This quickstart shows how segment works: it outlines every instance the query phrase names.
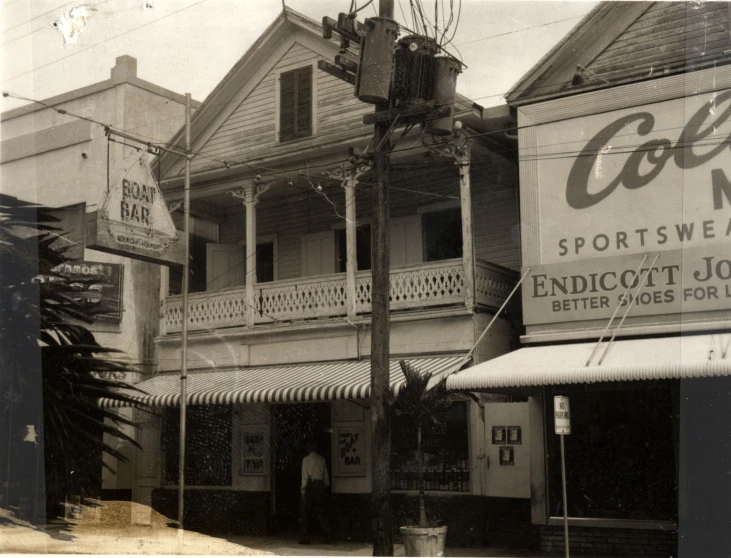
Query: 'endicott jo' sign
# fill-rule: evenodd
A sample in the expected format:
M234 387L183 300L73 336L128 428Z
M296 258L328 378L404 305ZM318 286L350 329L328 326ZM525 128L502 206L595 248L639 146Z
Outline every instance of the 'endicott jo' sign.
M628 316L674 314L731 308L731 252L722 245L661 252L655 264L650 267L655 255L650 253L637 278L636 271L642 260L643 254L586 259L580 261L533 266L523 286L524 321L527 325L601 319L609 319L618 305L627 306L632 299L645 276L645 284L634 301ZM628 295L622 304L623 295L628 291Z

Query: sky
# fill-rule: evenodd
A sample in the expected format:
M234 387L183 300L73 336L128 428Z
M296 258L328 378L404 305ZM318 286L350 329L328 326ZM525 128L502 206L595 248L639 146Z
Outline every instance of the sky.
M109 78L116 57L127 54L138 59L138 77L180 93L190 92L195 100L202 101L282 10L282 0L28 0L3 0L1 9L2 51L0 59L0 90L28 98L41 100ZM484 106L489 107L504 103L503 94L598 3L594 1L527 1L463 0L458 26L453 42L467 67L458 79L458 91ZM287 6L319 22L325 14L334 18L350 9L350 0L284 0ZM400 24L413 28L408 0L397 0L395 15ZM0 107L3 112L26 103L12 98L3 98ZM69 36L72 21L84 28L66 44L62 30ZM365 7L358 19L376 15L378 0ZM423 6L433 21L435 0L422 0ZM450 0L437 0L440 12L449 13ZM454 0L455 16L459 1Z

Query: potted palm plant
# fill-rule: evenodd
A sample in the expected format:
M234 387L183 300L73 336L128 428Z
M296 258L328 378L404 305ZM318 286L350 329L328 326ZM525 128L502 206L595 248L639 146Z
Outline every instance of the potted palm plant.
M422 442L422 435L425 427L442 425L446 422L451 404L449 393L446 388L446 378L430 388L431 374L419 372L416 368L402 360L400 364L406 381L404 385L392 400L393 410L396 416L408 423L408 431L415 434L417 451L417 474L419 505L419 514L418 525L400 527L400 532L404 543L406 556L443 556L447 531L447 526L438 526L427 519L425 503L424 461Z

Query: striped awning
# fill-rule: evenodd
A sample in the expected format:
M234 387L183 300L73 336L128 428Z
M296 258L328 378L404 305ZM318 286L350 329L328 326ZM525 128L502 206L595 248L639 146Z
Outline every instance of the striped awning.
M224 405L261 402L274 403L321 401L368 398L370 394L370 360L269 367L253 367L234 370L192 373L188 375L186 402L191 405ZM140 404L154 407L177 406L180 402L180 376L167 374L154 377L135 385L145 394L129 390L124 392ZM464 355L457 356L405 359L423 373L431 373L434 383L458 368L464 359ZM398 360L390 362L390 384L396 392L405 382ZM99 406L108 408L131 406L115 400L104 398L99 400Z
M588 367L586 363L595 347L597 342L555 345L525 348L471 367L450 376L447 381L447 389L476 391L499 388L620 381L649 380L720 376L731 376L731 334L721 335L687 335L672 337L636 339L615 341L601 365L597 364L608 343L604 341Z

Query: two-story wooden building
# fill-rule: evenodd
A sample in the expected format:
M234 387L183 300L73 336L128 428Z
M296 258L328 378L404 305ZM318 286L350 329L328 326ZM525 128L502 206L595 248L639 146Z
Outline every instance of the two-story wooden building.
M189 312L186 527L225 532L264 532L296 526L302 449L307 438L315 436L330 465L334 506L341 535L366 539L369 530L370 452L370 227L372 174L369 167L348 158L349 147L367 148L374 130L362 120L374 108L355 99L351 86L317 69L318 60L333 60L340 44L323 38L321 25L286 8L201 105L192 119L191 248ZM462 130L445 142L416 130L396 129L390 184L391 384L404 381L397 361L402 358L439 377L457 370L517 281L520 249L515 141L503 131L513 125L507 106L488 111L460 96L454 109ZM149 394L141 399L161 411L159 418L141 414L146 443L138 456L137 493L150 495L154 506L174 518L178 490L179 377L181 365L181 274L172 270L164 276L160 307L161 335L156 338L158 374L138 386ZM450 540L482 544L485 520L484 408L466 396L456 396L448 426L429 435L427 488L440 504L440 517L450 522ZM395 437L393 465L396 513L406 512L415 487L415 442ZM515 348L521 327L516 312L501 316L470 358L480 363ZM164 154L158 162L161 185L171 206L182 198L183 160ZM182 131L172 142L181 145Z

